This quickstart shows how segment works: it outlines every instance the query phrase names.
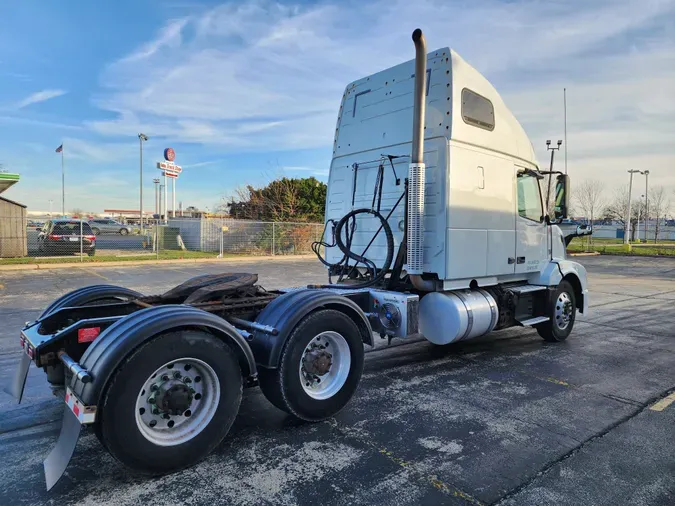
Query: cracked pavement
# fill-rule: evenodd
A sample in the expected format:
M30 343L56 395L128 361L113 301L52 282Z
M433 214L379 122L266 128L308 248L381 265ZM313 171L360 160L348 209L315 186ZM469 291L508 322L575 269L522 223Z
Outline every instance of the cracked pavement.
M635 505L675 505L675 403L658 410L656 403L675 390L675 259L606 257L577 258L588 269L591 298L590 314L579 317L566 343L547 344L530 328L513 328L458 345L435 347L422 339L378 341L375 349L368 350L362 384L349 405L333 419L317 424L303 424L273 407L257 388L246 390L238 417L227 439L204 461L187 470L157 479L134 475L108 455L91 431L84 431L65 476L51 492L45 492L41 464L57 438L63 405L52 396L42 372L32 366L23 403L18 406L0 391L0 504L220 504L364 504ZM88 284L113 283L149 294L161 292L196 274L219 272L258 272L262 286L273 288L325 281L325 270L313 259L237 263L81 268L0 273L0 383L8 382L19 355L18 332L25 321L35 318L44 306L63 293Z

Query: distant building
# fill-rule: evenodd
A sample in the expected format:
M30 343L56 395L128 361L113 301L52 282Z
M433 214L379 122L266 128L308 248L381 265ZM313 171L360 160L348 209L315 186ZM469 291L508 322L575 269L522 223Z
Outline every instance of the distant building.
M22 257L27 255L26 206L0 196L0 258L5 258Z

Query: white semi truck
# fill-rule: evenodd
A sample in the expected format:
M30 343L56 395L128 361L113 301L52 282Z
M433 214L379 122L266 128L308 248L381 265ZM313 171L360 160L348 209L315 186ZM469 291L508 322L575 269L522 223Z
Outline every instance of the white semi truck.
M325 234L313 248L330 273L328 284L268 291L257 285L256 274L199 275L163 294L150 297L122 287L97 285L75 290L54 301L38 319L21 329L22 357L10 392L20 400L31 361L44 370L54 389L63 391L66 405L60 438L44 462L48 489L62 476L76 446L82 425L90 425L109 452L127 466L149 475L171 472L199 461L223 440L237 414L243 387L258 386L275 406L303 420L316 421L332 416L346 405L358 387L364 365L364 345L374 346L374 334L389 339L422 335L439 346L512 326L533 326L545 341L563 341L571 333L577 312L588 311L587 277L583 266L566 259L563 234L556 224L566 217L569 181L563 174L556 174L554 216L546 215L541 180L552 171L541 171L525 132L489 82L448 47L427 53L422 31L413 32L416 59L348 84L339 109L328 188Z

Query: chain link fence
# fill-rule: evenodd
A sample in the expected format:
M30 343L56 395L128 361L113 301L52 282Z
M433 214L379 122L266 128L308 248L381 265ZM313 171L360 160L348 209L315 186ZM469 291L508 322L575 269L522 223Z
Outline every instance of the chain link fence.
M58 219L34 221L19 217L0 216L0 263L19 263L67 261L107 261L133 259L209 258L236 255L294 255L311 253L311 243L320 239L323 232L323 223L284 223L237 220L226 218L170 218L168 222L144 221L143 227L105 219Z

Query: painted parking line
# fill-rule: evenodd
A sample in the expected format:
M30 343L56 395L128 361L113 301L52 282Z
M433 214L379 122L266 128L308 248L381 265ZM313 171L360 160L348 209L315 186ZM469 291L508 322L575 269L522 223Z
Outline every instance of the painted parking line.
M77 267L81 270L91 275L96 276L103 279L107 281L110 281L110 279L99 273L94 269L87 268L81 267Z
M651 406L650 409L654 411L662 411L670 405L675 402L675 391L669 395L665 397Z

